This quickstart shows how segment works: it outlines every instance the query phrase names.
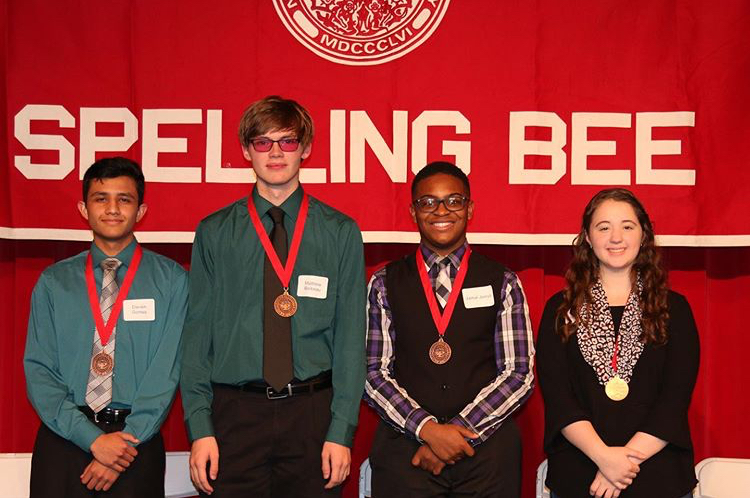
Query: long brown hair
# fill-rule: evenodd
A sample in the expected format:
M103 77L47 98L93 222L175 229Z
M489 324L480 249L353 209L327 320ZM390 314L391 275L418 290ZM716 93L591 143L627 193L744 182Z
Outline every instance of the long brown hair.
M640 274L643 285L643 292L640 298L643 334L641 338L645 343L664 344L667 340L667 323L669 318L667 298L668 294L667 275L661 264L661 257L656 245L651 221L643 206L633 193L624 188L614 188L600 191L588 203L583 213L580 232L573 241L573 257L565 274L566 284L562 303L557 312L558 332L565 341L576 331L577 325L582 319L580 313L581 307L586 303L592 303L591 289L599 275L599 261L586 238L595 211L605 201L610 200L629 203L633 208L643 232L643 241L631 271L631 280L635 285L636 275ZM573 317L574 323L569 319L569 315Z

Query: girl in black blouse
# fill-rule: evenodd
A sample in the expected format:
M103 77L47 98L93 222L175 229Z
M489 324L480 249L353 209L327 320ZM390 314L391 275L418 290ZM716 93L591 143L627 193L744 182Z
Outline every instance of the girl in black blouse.
M641 204L629 190L609 189L600 192L588 203L583 215L581 230L573 243L574 256L566 275L566 288L547 301L540 327L537 346L538 376L545 404L545 450L548 456L548 473L546 483L556 497L570 498L593 496L609 498L673 498L689 496L696 482L687 414L699 364L698 336L690 307L683 296L668 290L665 272L661 266L650 219Z

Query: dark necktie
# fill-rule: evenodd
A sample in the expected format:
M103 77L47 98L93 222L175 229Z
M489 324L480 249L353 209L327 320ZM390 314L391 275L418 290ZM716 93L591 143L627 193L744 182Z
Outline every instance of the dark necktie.
M264 259L264 334L263 375L267 383L277 391L281 391L293 378L292 348L291 339L291 317L282 317L275 312L273 304L275 299L283 293L283 288L267 255ZM268 212L275 223L270 235L270 239L282 265L286 263L288 249L287 233L283 223L283 210L275 206L270 208Z

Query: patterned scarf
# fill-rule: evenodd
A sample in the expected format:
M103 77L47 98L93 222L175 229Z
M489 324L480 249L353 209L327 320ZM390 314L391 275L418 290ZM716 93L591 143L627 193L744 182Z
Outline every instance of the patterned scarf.
M600 384L604 386L616 374L611 364L615 346L615 333L612 315L601 280L598 279L592 288L593 303L584 302L580 310L581 323L576 330L580 350L585 360L595 371ZM629 384L633 370L644 348L644 344L640 339L642 332L641 321L640 296L643 291L643 284L639 273L636 284L637 292L631 291L626 304L619 329L619 345L616 375Z

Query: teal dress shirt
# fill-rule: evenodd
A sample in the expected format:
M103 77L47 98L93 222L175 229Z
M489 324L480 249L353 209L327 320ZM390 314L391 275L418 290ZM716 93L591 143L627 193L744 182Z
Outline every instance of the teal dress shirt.
M243 198L208 216L198 226L192 254L189 309L184 332L181 391L189 439L215 435L211 418L212 382L236 385L263 379L263 278L265 253L247 212L247 198ZM298 310L291 318L294 377L303 380L332 369L333 384L332 417L326 437L327 441L350 446L356 426L365 377L365 285L362 235L353 220L310 196L308 216L289 290L298 302ZM301 186L280 207L284 212L284 224L291 243L303 194ZM327 278L326 295L300 296L299 275ZM272 205L253 189L252 198L267 234L274 224L267 212Z
M104 433L77 408L86 405L85 400L95 328L84 275L87 251L48 267L41 275L33 291L24 360L28 397L44 424L59 435L88 452L95 438ZM149 440L158 431L170 408L179 378L179 357L181 334L186 313L188 284L186 271L174 261L144 249L141 262L126 299L153 299L155 315L153 321L128 321L121 312L116 327L112 407L130 409L123 431L131 434L143 442ZM122 263L117 272L117 281L120 285L130 265L137 243L133 242L116 256ZM91 248L97 292L101 293L102 271L99 264L107 256L93 243Z

